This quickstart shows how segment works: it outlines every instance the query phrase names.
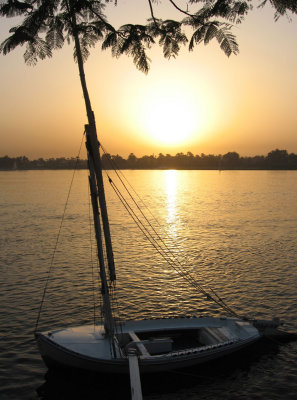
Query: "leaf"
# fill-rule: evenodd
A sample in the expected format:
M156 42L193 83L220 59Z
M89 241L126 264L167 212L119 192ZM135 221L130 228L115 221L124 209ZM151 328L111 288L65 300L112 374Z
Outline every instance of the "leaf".
M35 65L37 62L38 58L43 59L47 57L51 57L52 55L51 50L49 46L45 41L40 38L35 38L35 39L27 44L27 48L25 54L24 52L24 57L26 64L31 65Z
M206 29L204 37L204 43L207 44L216 36L218 29L218 24L215 22L211 23L209 25Z
M147 32L147 26L128 24L121 27L118 32L112 32L106 36L101 48L105 49L111 46L112 54L113 56L118 58L120 55L125 54L133 57L133 61L137 68L143 72L148 73L150 60L146 53L146 49L150 47L154 42L154 38Z
M189 45L189 49L190 51L193 50L195 44L199 44L203 39L205 34L206 26L204 25L200 25L200 26L193 34L190 41Z
M147 74L149 70L149 64L151 60L147 56L143 47L144 46L138 46L140 47L136 50L138 51L134 51L134 56L133 60L137 68L141 71Z
M226 36L223 40L220 45L220 47L227 56L229 57L232 53L237 54L239 53L239 51L237 43L234 36L232 35L226 35Z
M165 58L169 58L174 57L178 55L180 49L180 45L184 45L188 40L185 34L181 30L181 23L171 20L162 21L160 20L156 23L150 23L147 27L148 31L155 37L159 37L159 43L163 48L163 54Z
M9 0L5 3L0 4L0 15L8 17L13 17L25 14L28 10L32 10L34 8L33 7L30 3L17 1L18 0Z
M21 27L16 27L11 29L10 32L14 32L13 34L4 41L3 42L0 47L0 52L1 52L5 55L16 48L17 46L21 45L21 46L25 43L32 40L32 36L30 34L24 27L20 26Z
M212 21L214 22L209 22L200 26L193 34L189 44L189 51L193 50L195 44L199 44L203 41L205 45L209 43L212 39L216 38L220 45L220 47L227 56L229 57L232 53L236 55L239 51L237 42L235 37L230 30L231 25L223 23L216 21Z
M57 17L52 19L49 29L46 35L46 41L50 47L50 48L55 49L61 48L63 46L64 42L64 38L63 31L64 25L61 19Z
M111 32L106 35L104 40L102 44L102 50L105 50L110 47L116 46L117 41L118 39L118 35L116 31L112 32Z

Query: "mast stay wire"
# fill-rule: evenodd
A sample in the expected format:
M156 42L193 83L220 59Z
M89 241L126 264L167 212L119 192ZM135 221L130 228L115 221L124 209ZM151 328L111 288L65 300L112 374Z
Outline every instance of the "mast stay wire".
M139 206L137 202L121 178L120 175L123 177L132 190L148 212L164 234L164 238L170 241L170 237L166 233L165 229L154 215L150 209L139 195L125 176L120 170L117 166L115 162L110 157L108 160L121 183L125 189L135 205L157 237L163 244L169 253L181 264L181 263L178 259L178 256L173 253L164 240L156 230L152 224ZM182 262L184 263L183 267L187 266L187 259L188 257L184 255L185 261ZM100 142L100 146L105 154L106 155L107 153L102 144ZM192 263L189 265L194 266L194 264ZM104 172L108 175L106 171Z
M216 299L206 291L189 272L185 272L182 265L175 255L160 236L139 206L131 193L119 175L118 170L113 159L107 158L120 181L135 205L149 226L165 248L163 248L149 230L149 228L142 222L133 209L112 180L105 169L105 172L113 189L129 214L146 238L166 261L180 276L197 289L209 299L213 301L218 305L233 315L238 316L236 312L230 308L218 294L210 287L209 288L212 294L216 296ZM107 154L101 143L99 143L105 155ZM137 195L139 199L141 196ZM128 182L127 178L124 179ZM135 193L137 192L133 189Z
M110 180L110 184L117 195L119 199L129 214L146 238L166 262L185 280L196 289L206 296L206 298L213 301L228 312L237 317L237 315L229 306L218 297L217 299L210 295L197 281L190 273L186 272L182 269L182 265L178 266L179 262L171 258L162 247L151 234L146 227L135 213L121 193L112 180Z
M160 241L161 241L174 258L176 258L181 265L181 263L177 257L168 246L162 237L156 231L154 227L145 215L132 195L119 175L123 175L122 176L140 201L141 202L157 224L163 233L165 239L172 240L168 236L164 227L160 223L140 196L133 187L126 177L118 167L113 159L109 158L108 159L109 162L121 183L134 203L149 225L155 233ZM188 263L188 257L184 255L185 260L182 267L186 266ZM216 294L210 286L209 290L213 292L222 302L223 300L218 296L217 292ZM106 150L100 142L100 147L101 147L105 155L107 154ZM194 267L194 263L191 261L190 266ZM107 175L106 171L105 172Z
M66 213L66 208L67 208L73 183L75 174L77 170L78 164L84 137L85 133L85 130L84 130L79 148L78 153L76 157L76 161L73 172L68 191L63 211L57 235L56 240L53 251L50 264L48 269L47 274L46 280L42 297L39 308L35 325L34 332L36 332L38 327L39 322L46 294L53 265L58 245L62 228L64 221Z
M148 212L154 221L162 231L164 234L165 239L170 239L167 234L165 230L164 226L161 225L159 221L144 201L136 191L132 185L116 164L116 162L111 158L108 159L108 160L118 178L136 206L140 209L137 203L133 197L123 181L120 176L121 175L131 189ZM103 145L100 142L100 146L106 156L107 153ZM151 229L154 229L153 225ZM148 219L144 216L146 220ZM150 225L152 224L148 221ZM142 214L144 213L141 210Z
M131 212L136 215L129 203L125 199L123 195L122 196L119 190L117 194L119 198L119 193L122 197L121 202L127 202L125 207L136 224L144 234L143 229L148 233L148 237L145 233L145 236L155 248L158 247L157 251L159 252L161 256L165 259L170 266L178 272L180 276L206 296L208 299L213 301L230 313L235 316L237 315L224 301L210 286L209 290L218 298L216 299L208 293L206 291L189 272L185 272L182 268L183 266L178 259L176 261L176 257L159 236L160 240L164 244L166 249L174 259L170 258L166 252L159 244L148 229L140 220L137 216L138 222L133 218L131 214L127 208L130 208ZM179 267L172 265L177 262L181 266ZM139 224L141 224L144 229L140 228ZM157 245L152 244L152 240L153 240ZM110 182L113 181L109 178ZM161 252L164 251L165 255ZM106 171L104 172L108 175ZM139 211L143 214L141 210ZM147 220L145 216L143 217ZM179 271L176 270L179 268ZM151 226L150 221L149 224ZM165 257L169 257L169 259Z
M140 201L164 234L164 238L170 240L164 228L159 221L155 216L150 209L131 184L126 177L118 167L115 162L112 158L107 158L118 178L129 195L134 203L150 226L157 236L160 241L164 244L167 249L177 261L181 264L177 257L168 247L166 243L160 236L151 223L145 215L139 206L121 178L120 175L122 176ZM210 285L208 285L208 289L219 299L219 301L223 303L228 307L228 306L220 296L214 291ZM104 154L107 155L107 152L102 144L103 143L99 143L100 147L101 147ZM183 267L188 264L188 257L184 255L185 259ZM190 266L194 267L194 263L191 261Z

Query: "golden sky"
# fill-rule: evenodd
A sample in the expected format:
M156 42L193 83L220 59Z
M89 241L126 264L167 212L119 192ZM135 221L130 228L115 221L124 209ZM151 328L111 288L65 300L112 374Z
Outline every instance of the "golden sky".
M94 49L85 66L89 90L96 117L99 137L108 152L125 156L134 151L136 155L183 152L223 154L229 151L236 151L242 155L266 154L277 147L297 154L297 77L297 18L293 16L291 24L285 16L274 23L273 11L267 7L252 12L242 24L233 28L240 46L240 54L227 58L215 42L207 46L196 47L193 52L183 49L178 58L169 61L163 58L161 50L156 47L149 53L152 60L150 74L145 75L136 69L131 59L125 56L119 59L112 58L109 51L101 52L99 45ZM86 118L78 72L72 56L72 46L65 45L63 49L55 52L51 59L39 62L35 67L27 67L23 60L24 48L18 49L6 56L0 56L1 73L0 78L1 95L0 100L0 155L18 156L25 155L31 158L45 157L76 156L80 144ZM119 0L118 6L109 8L110 20L117 26L130 22L144 22L148 14L146 0L140 0L136 2ZM1 18L0 41L4 40L13 21Z

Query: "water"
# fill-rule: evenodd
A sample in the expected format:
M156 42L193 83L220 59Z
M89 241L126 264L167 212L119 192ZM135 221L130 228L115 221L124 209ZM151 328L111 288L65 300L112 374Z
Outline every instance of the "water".
M285 330L297 331L297 257L296 234L297 210L297 171L125 171L125 175L162 226L162 236L173 253L200 280L213 288L239 313L260 318L280 317L286 323ZM125 381L119 386L81 377L77 379L52 373L45 375L47 371L41 360L33 338L33 332L58 232L73 171L13 171L0 173L0 256L1 312L0 399L97 399L129 398L129 382ZM138 318L193 314L199 315L214 314L221 313L194 290L186 286L176 272L171 269L145 240L123 208L119 206L116 196L107 182L107 193L118 280L118 315L124 318ZM285 344L260 343L235 360L237 367L232 367L232 360L207 368L197 369L143 382L145 399L291 399L297 399L297 342ZM43 310L39 323L39 329L64 327L71 324L92 323L94 316L94 301L98 305L97 276L94 241L90 240L91 228L86 171L78 171L75 175L58 244L52 266ZM118 185L116 177L111 173L112 180ZM95 307L95 320L100 317ZM145 206L141 203L141 209L146 212Z

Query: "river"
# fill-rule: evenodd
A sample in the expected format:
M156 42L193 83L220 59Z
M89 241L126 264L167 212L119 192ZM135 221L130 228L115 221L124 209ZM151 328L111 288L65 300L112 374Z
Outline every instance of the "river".
M74 171L0 171L0 260L1 310L0 399L110 399L129 398L129 382L121 382L121 388L112 382L93 381L48 373L39 355L33 336L40 303L49 271L49 280L38 329L49 329L90 322L100 317L98 295L97 268L87 182L87 171L81 170L75 173L62 225L61 221ZM269 319L277 315L284 323L284 330L297 332L297 171L128 171L121 177L140 206L134 210L145 213L174 256L206 287L211 286L230 306L243 315ZM184 283L176 272L172 270L143 236L122 206L105 176L108 207L117 273L117 314L122 318L145 318L180 315L219 315L221 311ZM255 346L235 360L224 361L212 366L144 381L144 399L206 399L210 400L225 399L297 399L297 341L284 344L264 343ZM114 172L110 172L110 178L119 187L120 183Z

